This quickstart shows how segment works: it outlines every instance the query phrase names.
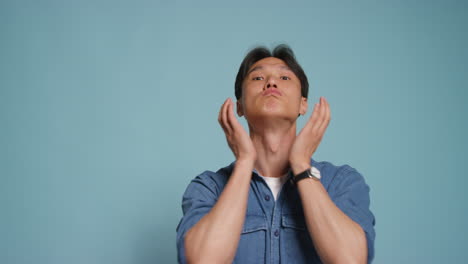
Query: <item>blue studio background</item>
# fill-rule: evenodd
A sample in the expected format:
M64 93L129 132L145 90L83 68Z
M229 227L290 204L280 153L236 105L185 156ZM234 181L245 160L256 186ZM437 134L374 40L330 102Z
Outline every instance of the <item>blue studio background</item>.
M362 173L371 188L371 208L376 217L376 263L462 263L468 258L468 212L466 160L467 154L468 22L466 1L270 1L266 2L172 1L9 1L1 0L0 5L0 170L1 179L0 263L145 263L176 263L175 230L181 215L181 197L189 181L204 170L215 170L230 163L233 158L217 120L218 109L227 97L234 98L234 79L241 61L248 50L259 43L271 47L280 43L289 43L307 73L310 83L310 103L325 95L331 105L332 119L325 136L314 157L338 165L349 164ZM300 119L298 127L302 127L310 113Z

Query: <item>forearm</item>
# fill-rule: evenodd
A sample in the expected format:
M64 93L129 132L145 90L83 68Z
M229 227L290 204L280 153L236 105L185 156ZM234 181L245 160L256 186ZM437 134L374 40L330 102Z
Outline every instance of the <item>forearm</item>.
M317 252L324 263L366 263L367 259L367 245L364 232L361 227L338 208L330 198L323 185L318 181L306 179L298 182L298 188L302 203L307 226ZM297 168L295 174L300 172Z
M186 257L189 263L230 263L233 261L237 248L242 228L245 218L250 183L253 166L253 162L247 161L238 161L235 165L233 172L214 207L195 225L187 232L185 239L185 247Z

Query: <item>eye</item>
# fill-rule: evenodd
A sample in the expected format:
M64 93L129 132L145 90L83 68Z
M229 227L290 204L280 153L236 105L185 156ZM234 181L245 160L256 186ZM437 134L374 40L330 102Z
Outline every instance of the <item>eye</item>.
M280 78L283 80L289 80L291 79L287 76L281 76Z
M261 80L264 78L260 76L255 76L257 77L253 77L252 80Z

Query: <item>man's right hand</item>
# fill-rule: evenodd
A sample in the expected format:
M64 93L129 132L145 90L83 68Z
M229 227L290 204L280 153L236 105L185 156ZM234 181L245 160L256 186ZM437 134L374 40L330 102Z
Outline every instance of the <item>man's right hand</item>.
M237 161L243 161L256 162L257 154L251 139L250 137L243 127L234 115L233 104L232 100L229 97L222 105L219 113L218 120L225 133L228 144L235 156Z
M209 206L209 201L214 203L207 213L192 227L187 231L184 241L186 259L188 263L232 263L235 258L239 243L243 225L245 220L253 167L257 156L253 143L248 134L234 115L232 100L228 98L223 104L219 113L218 120L225 133L228 144L236 158L236 163L229 178L220 195L211 200L203 200L203 206L204 210ZM197 214L204 211L194 209Z

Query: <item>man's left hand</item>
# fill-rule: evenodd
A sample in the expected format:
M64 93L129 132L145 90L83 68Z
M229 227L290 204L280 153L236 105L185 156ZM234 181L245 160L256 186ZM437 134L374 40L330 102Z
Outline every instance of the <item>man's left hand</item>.
M310 167L310 158L316 150L321 141L327 127L331 119L330 112L330 108L328 103L324 97L320 97L319 103L315 104L312 115L306 124L297 136L291 148L289 155L289 160L292 171L296 175Z

